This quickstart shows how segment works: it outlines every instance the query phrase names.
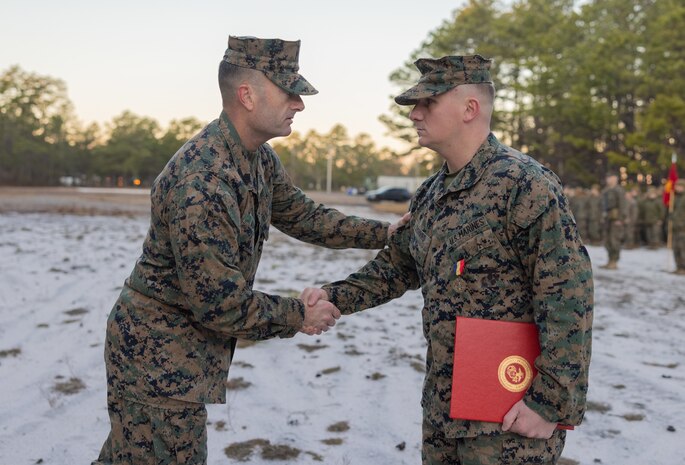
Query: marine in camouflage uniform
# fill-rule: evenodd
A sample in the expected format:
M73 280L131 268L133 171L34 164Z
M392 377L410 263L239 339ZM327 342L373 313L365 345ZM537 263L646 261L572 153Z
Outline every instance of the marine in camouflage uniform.
M646 233L645 214L647 198L647 192L640 192L637 197L638 216L637 223L637 242L639 246L646 245L646 240L647 235Z
M275 337L290 337L302 329L306 313L301 299L264 294L253 289L256 270L271 225L302 241L333 248L381 248L386 244L387 223L346 216L312 201L293 185L272 148L263 141L255 151L248 150L228 115L225 102L223 113L177 150L151 188L151 222L141 255L112 310L107 323L105 354L108 388L108 404L112 428L96 464L125 463L206 463L206 403L226 403L225 383L237 338L260 340ZM299 42L230 37L224 61L235 66L263 72L269 80L287 92L290 100L317 92L297 71Z
M603 237L603 222L602 199L601 193L598 185L593 185L589 192L586 204L587 208L588 239L588 243L594 245L601 245Z
M400 228L385 249L359 271L340 281L323 286L317 298L328 298L346 315L388 302L411 289L421 288L424 300L422 314L424 335L427 340L426 375L422 396L423 416L423 464L490 464L557 463L565 441L565 431L554 430L554 423L579 425L585 412L591 345L591 328L593 309L593 280L590 260L578 234L569 206L557 176L532 158L500 143L490 131L488 114L482 143L464 166L450 174L449 158L442 168L419 187L410 206L412 217L408 225ZM538 373L523 398L525 405L550 425L547 439L535 439L514 433L514 426L504 433L502 424L449 418L456 316L535 323L538 327L541 354L535 363ZM448 92L455 92L464 84L489 83L489 61L477 55L469 57L444 57L438 60L420 59L416 63L423 76L417 85L395 99L398 104L416 104L412 116L421 105L424 115L431 111L425 107L450 104ZM421 137L430 137L432 127L412 117ZM449 114L460 114L464 106Z
M589 213L588 209L589 209L588 203L589 195L585 190L581 188L575 189L573 197L569 198L571 209L576 221L578 232L582 240L587 243L589 240Z
M627 218L627 212L625 195L625 191L618 183L618 176L613 174L606 177L607 185L602 194L602 202L604 218L604 239L605 245L608 255L608 263L602 266L602 268L609 269L617 269L617 265L624 236L625 226Z
M638 223L639 217L637 197L638 195L638 191L635 187L626 193L626 213L625 236L623 244L626 249L632 249L638 246Z
M676 266L675 274L685 275L685 179L681 178L676 181L675 186L675 201L673 209L671 213L672 241L673 252Z
M647 197L644 203L644 220L646 240L649 248L656 249L660 247L663 243L662 237L664 220L666 213L666 208L660 195L656 188L650 188L647 193Z

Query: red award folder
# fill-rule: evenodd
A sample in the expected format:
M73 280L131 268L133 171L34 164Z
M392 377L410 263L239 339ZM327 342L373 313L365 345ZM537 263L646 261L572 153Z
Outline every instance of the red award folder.
M452 393L450 412L450 418L502 423L504 416L516 402L522 398L537 373L534 362L540 353L537 328L533 323L514 322L457 317L456 322ZM573 426L559 425L563 429L573 429Z

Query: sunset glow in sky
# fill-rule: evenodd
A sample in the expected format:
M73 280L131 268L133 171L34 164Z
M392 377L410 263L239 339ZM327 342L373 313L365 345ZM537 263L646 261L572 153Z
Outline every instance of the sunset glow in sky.
M181 1L169 0L101 2L78 0L47 1L27 0L5 0L2 7L3 26L0 31L0 72L18 64L23 70L65 80L78 119L86 123L94 121L103 124L127 109L138 115L152 117L165 127L170 120L193 116L205 122L216 118L220 111L220 99L216 81L217 67L226 47L228 34L301 40L300 71L321 93L304 99L306 110L295 117L294 130L304 132L311 129L327 133L336 122L343 124L352 136L362 132L370 134L378 144L392 146L394 140L384 137L385 128L377 119L393 104L390 97L402 91L389 84L389 74L404 63L429 35L463 3L459 0L433 0L426 2L399 0L327 2L319 1Z

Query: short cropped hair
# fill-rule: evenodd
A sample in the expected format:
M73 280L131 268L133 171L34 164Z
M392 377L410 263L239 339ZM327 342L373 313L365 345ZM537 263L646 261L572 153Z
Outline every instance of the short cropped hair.
M251 69L238 66L235 65L222 60L220 63L218 73L218 81L223 103L227 103L232 96L235 95L235 91L241 83L246 81L251 82L255 79L255 75L258 71Z
M474 84L478 90L479 93L492 105L494 103L496 92L494 84L490 83L483 83L481 84Z

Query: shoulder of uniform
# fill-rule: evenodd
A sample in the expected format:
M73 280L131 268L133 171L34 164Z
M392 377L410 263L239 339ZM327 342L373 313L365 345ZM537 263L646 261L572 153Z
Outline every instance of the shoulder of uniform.
M420 191L422 193L426 191L436 182L438 177L439 177L440 171L440 170L431 175L422 182L419 186L416 191L417 195Z
M510 147L501 144L494 156L493 162L500 168L506 169L525 177L535 177L539 176L546 178L551 174L556 177L551 171L534 158Z
M177 179L172 190L176 195L180 195L180 199L191 192L207 194L207 197L216 192L221 184L221 179L219 175L211 170L194 170L186 173Z
M502 150L498 151L495 157L495 170L499 172L499 179L508 179L510 183L510 201L513 221L522 227L527 227L547 210L554 207L565 206L566 202L562 189L561 182L555 173L530 156L505 146Z
M412 197L412 205L418 205L426 195L431 187L437 180L440 173L440 169L438 171L432 174L419 185Z

